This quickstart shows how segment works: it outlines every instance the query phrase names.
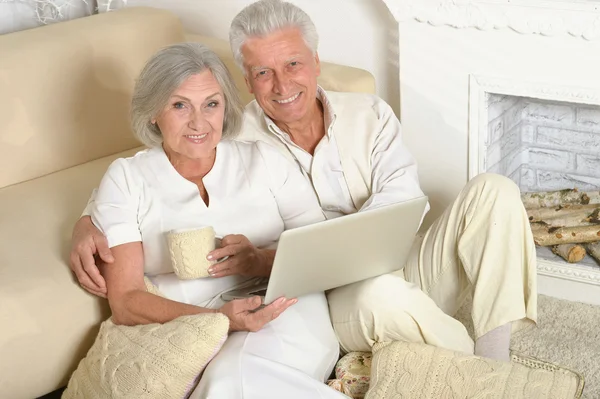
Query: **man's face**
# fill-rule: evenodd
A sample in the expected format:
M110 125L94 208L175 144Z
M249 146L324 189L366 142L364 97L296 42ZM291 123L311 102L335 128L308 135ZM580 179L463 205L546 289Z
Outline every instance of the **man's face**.
M241 49L244 60L244 66L246 73L246 82L251 93L253 93L258 103L267 115L276 122L289 123L300 121L316 103L317 78L320 73L320 66L318 55L313 55L310 49L305 43L299 30L295 28L287 28L263 37L250 38L244 44Z

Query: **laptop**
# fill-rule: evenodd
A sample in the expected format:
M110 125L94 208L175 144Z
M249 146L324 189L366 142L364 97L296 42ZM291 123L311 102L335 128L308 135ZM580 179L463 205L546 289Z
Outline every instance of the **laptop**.
M280 237L269 282L222 294L222 299L226 301L257 295L264 296L263 303L267 305L279 297L293 298L312 293L321 292L370 278L400 270L406 262L421 221L428 199L425 195L418 198L305 226L284 231Z

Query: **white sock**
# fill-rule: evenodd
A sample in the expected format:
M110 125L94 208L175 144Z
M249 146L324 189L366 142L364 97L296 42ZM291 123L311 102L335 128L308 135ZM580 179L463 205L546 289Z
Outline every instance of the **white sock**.
M511 324L507 323L490 331L475 341L475 355L503 361L510 361L510 352Z

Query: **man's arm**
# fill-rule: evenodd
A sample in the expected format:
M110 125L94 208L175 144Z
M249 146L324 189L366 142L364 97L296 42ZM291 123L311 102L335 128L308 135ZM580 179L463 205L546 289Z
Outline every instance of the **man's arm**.
M372 108L376 113L380 122L379 129L371 156L372 166L372 194L359 211L363 211L424 196L419 184L416 161L402 141L401 125L390 106L382 100L377 98ZM423 218L430 208L427 204Z
M94 207L97 193L97 189L94 189L90 198L80 218L75 225L73 230L72 237L70 259L70 267L76 276L80 284L84 289L93 294L105 298L107 293L105 281L99 271L94 256L97 255L105 263L110 264L114 262L114 258L108 244L105 235L93 224L90 216Z
M82 213L80 218L82 218L86 216L91 216L91 213L93 208L95 204L95 201L98 190L97 188L94 188L90 197Z

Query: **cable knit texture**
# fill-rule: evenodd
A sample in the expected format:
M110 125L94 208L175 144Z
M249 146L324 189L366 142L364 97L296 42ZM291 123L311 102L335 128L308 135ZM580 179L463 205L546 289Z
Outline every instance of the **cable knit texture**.
M580 397L583 389L583 378L576 373L548 363L515 355L512 356L512 362L502 362L447 350L423 344L402 342L398 341L387 344L374 344L370 388L364 399L443 399L474 398L497 399L572 399Z
M168 245L174 272L179 279L186 280L201 278L209 276L208 269L214 262L206 259L207 254L215 249L215 230L210 226L199 229L179 232L170 232L168 235Z
M219 350L227 338L229 326L229 320L224 314L217 313L183 316L166 323L132 326L115 325L110 319L103 322L95 342L72 376L62 398L66 399L77 398L95 399L106 398L187 398L196 385L202 371Z

